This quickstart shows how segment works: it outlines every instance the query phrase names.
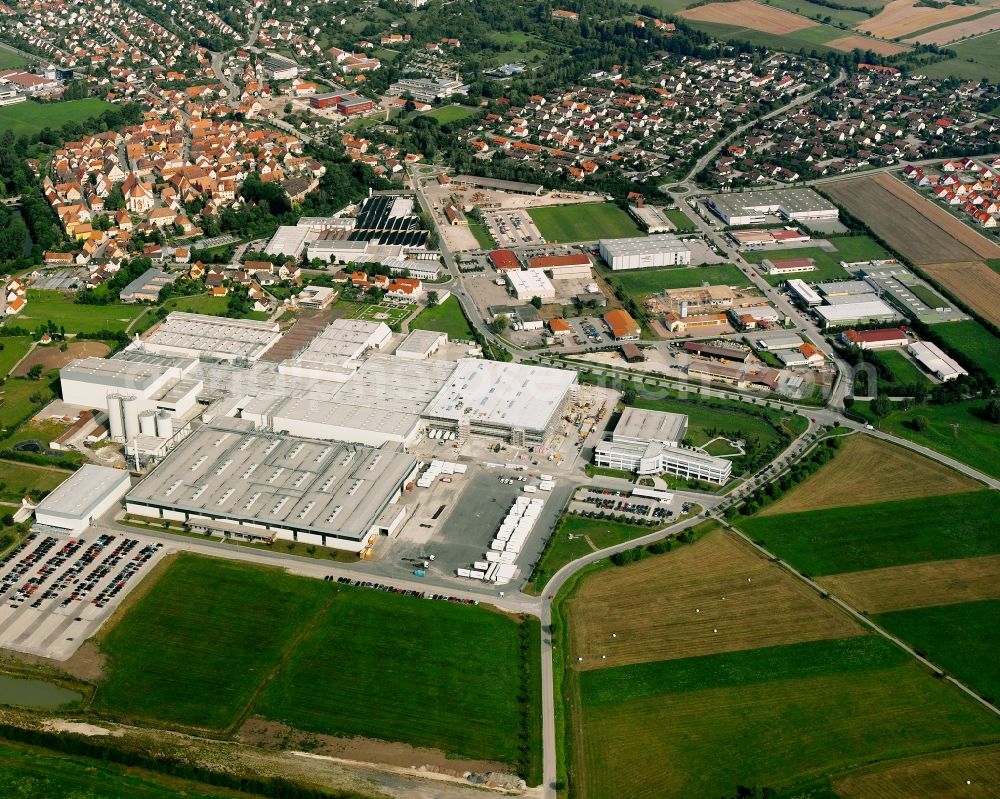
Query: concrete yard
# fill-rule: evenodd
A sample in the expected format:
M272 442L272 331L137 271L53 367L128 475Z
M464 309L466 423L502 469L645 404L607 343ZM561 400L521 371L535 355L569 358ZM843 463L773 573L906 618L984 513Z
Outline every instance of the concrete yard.
M148 573L164 552L164 545L140 535L101 534L90 528L81 538L58 533L33 533L18 547L0 561L0 647L62 661L71 657L81 644L93 635L114 611L121 601ZM117 594L109 593L118 585Z

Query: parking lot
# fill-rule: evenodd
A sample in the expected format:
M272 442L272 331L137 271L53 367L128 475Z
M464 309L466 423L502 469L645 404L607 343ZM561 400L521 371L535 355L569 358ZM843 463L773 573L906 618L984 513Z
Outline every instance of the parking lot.
M546 243L526 210L506 210L501 212L484 213L483 218L490 233L500 247L520 246Z
M576 512L596 512L603 511L607 514L623 515L630 521L644 523L652 521L659 527L691 509L688 503L682 503L675 499L667 501L644 497L631 496L629 491L595 488L586 488L577 492L570 505L570 510Z
M81 538L59 534L32 533L17 548L0 560L0 647L64 661L101 626L122 599L148 572L151 566L161 558L163 545L137 536L88 531Z

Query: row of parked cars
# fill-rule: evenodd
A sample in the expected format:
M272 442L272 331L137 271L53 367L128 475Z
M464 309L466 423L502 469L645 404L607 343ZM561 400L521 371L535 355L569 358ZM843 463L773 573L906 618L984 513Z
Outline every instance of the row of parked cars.
M163 546L162 542L145 546L134 556L103 590L96 595L92 601L98 608L103 608L123 590L129 582L156 553ZM130 539L130 545L123 555L132 550L138 542Z
M435 594L409 589L398 588L391 585L362 580L356 580L345 577L336 578L332 575L326 575L323 580L330 581L335 581L341 584L374 589L402 595L470 605L479 605L478 600L461 598L442 594Z

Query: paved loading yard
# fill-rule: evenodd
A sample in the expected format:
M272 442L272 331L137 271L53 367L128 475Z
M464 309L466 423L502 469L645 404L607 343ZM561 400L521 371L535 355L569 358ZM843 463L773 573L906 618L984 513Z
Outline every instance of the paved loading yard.
M95 533L76 538L58 534L33 533L18 547L0 561L0 647L64 661L101 626L124 596L137 584L159 558L163 545L135 536L100 534Z

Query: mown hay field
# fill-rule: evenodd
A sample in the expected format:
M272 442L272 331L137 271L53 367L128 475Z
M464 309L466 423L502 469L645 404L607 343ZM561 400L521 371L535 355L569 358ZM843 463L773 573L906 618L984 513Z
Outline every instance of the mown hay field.
M857 635L864 631L855 622L739 539L721 531L713 531L700 540L665 557L654 557L625 568L615 568L584 580L571 602L572 623L569 630L569 656L575 668L586 670Z
M995 745L926 755L876 765L833 779L832 786L836 795L845 799L911 799L915 797L937 797L941 799L993 799L1000 794L1000 746Z
M943 45L986 33L1000 28L1000 13L994 13L972 19L970 19L914 36L906 41L915 43Z
M891 56L905 51L909 49L903 45L854 34L828 41L827 46L846 52L850 52L856 49L863 51L871 51L881 55Z
M770 516L779 514L908 499L973 491L983 488L982 484L937 462L892 444L864 435L854 435L846 438L833 460L781 498L761 511L759 516Z
M896 39L944 23L981 13L982 9L980 5L948 5L942 8L935 8L927 6L916 6L917 0L892 0L873 18L857 26L859 30L884 39Z
M751 0L740 0L736 2L712 3L680 12L679 17L690 20L737 25L769 33L785 34L816 26L815 22L805 17L780 9L763 5Z
M983 557L937 561L833 575L817 580L823 587L858 610L871 613L880 613L924 607L990 599L1000 599L1000 555Z

